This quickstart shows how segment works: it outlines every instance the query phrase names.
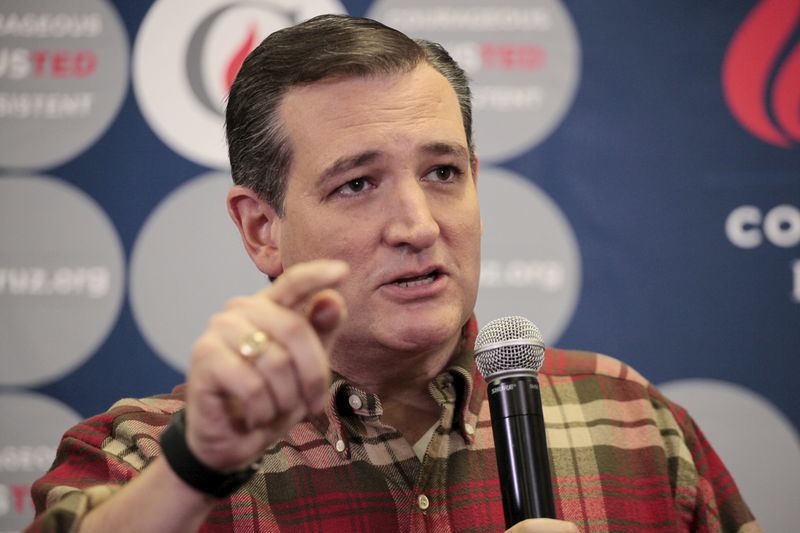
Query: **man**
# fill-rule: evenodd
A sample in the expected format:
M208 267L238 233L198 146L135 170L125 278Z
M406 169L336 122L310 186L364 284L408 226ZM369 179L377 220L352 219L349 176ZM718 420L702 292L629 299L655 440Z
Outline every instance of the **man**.
M31 529L98 531L499 531L505 528L484 384L474 368L470 351L476 327L472 314L478 288L481 226L476 187L478 161L472 143L470 97L464 74L441 48L364 19L326 15L271 35L247 58L232 88L226 116L234 185L228 196L228 208L251 258L276 283L255 295L231 300L194 345L187 386L159 398L125 401L67 433L53 468L33 489L39 516ZM759 530L726 471L685 413L662 398L645 380L619 362L594 355L551 351L542 378L559 520L529 520L516 525L514 531L642 530L753 531Z

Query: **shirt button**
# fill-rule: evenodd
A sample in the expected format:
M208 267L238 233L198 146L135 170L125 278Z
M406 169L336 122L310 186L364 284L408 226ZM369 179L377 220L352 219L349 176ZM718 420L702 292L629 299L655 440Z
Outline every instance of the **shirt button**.
M356 394L353 394L349 396L348 401L349 405L355 410L361 409L362 405L362 401L360 397Z
M421 510L424 511L428 509L430 504L429 500L427 496L423 494L422 494L418 496L418 505Z
M464 428L465 432L469 435L473 435L475 433L475 429L471 424L467 423L465 423Z
M335 445L335 449L339 452L343 452L345 449L345 444L343 440L340 439L336 441Z

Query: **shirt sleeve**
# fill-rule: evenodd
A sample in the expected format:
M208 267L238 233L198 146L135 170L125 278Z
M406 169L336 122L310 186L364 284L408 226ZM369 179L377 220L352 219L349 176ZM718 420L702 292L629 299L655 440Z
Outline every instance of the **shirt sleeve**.
M59 444L55 460L49 471L32 485L32 495L36 513L35 519L25 532L69 533L76 532L83 516L107 500L126 483L135 477L160 453L159 436L168 423L172 413L184 406L182 401L167 397L140 400L123 400L114 405L108 412L86 420L67 431Z
M681 461L676 460L671 466L676 500L684 505L684 515L691 531L699 533L726 532L757 533L762 531L740 493L733 478L698 426L685 409L667 400L660 393L654 392L655 396L665 403L680 428L683 443L691 456L693 465L690 472L685 472Z
M49 472L35 482L32 488L32 495L36 511L36 519L25 532L76 532L81 520L88 512L108 499L123 484L131 479L138 473L136 469L98 447L81 440L75 436L87 428L91 421L87 421L69 431L63 438L59 446L55 461Z

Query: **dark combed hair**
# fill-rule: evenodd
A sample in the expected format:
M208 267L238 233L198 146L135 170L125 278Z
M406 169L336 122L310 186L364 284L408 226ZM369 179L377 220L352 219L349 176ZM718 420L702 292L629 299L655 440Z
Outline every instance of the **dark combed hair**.
M230 90L226 111L226 131L232 175L235 183L250 188L266 201L282 216L286 189L286 178L292 159L292 151L279 116L280 105L289 88L333 77L362 77L409 72L422 62L428 63L448 80L458 97L469 150L473 155L471 94L465 73L440 45L421 39L415 40L396 30L370 19L338 15L323 15L272 33L246 58Z

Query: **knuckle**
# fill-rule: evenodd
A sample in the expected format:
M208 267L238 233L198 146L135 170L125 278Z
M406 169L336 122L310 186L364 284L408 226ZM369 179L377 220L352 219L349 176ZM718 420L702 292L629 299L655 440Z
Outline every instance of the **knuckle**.
M224 330L233 327L234 322L233 318L229 312L220 312L216 313L209 318L208 325L209 330Z
M240 385L240 397L244 402L249 403L257 401L261 395L263 388L261 385L255 382L247 382Z
M293 395L287 395L284 397L279 399L279 405L280 411L285 418L290 418L295 411L299 408L304 405L303 401L301 396L295 394Z
M278 407L272 401L264 402L262 415L264 423L264 426L270 426L274 424L275 419L278 414Z
M296 337L308 334L310 328L305 319L300 317L299 315L293 314L286 322L285 332L290 337Z
M194 365L202 362L216 353L218 349L218 344L212 334L208 332L206 332L197 339L193 345L191 353L191 361Z
M268 369L274 372L283 372L291 367L291 360L287 351L276 346L270 352L268 357L264 357L268 366Z
M272 394L275 406L276 413L284 414L288 412L293 400L290 394L282 387L272 386Z

